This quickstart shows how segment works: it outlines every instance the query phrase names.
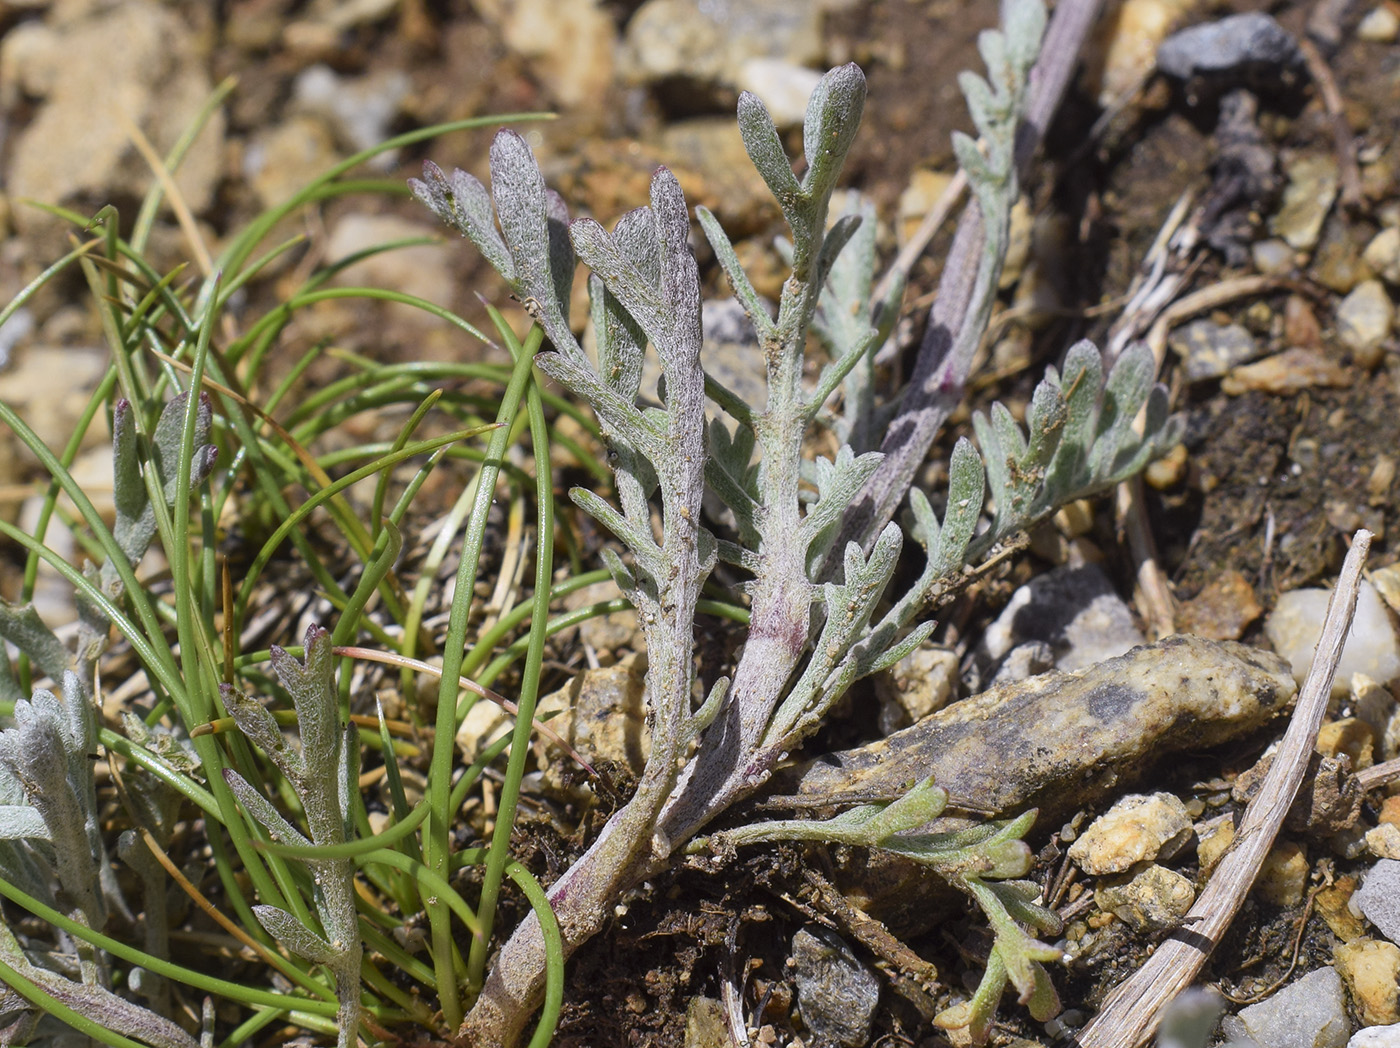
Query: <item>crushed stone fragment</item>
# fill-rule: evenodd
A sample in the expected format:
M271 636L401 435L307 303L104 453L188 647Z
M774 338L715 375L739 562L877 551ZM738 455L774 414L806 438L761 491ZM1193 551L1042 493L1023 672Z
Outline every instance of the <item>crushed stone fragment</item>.
M1222 1023L1222 1031L1232 1039L1250 1038L1255 1044L1272 1048L1341 1048L1346 1044L1350 1030L1341 978L1334 968L1324 967L1310 973L1261 1002L1242 1009L1237 1016L1227 1016Z
M1367 875L1361 887L1353 896L1353 903L1370 922L1388 939L1393 942L1400 940L1400 860L1382 859L1375 864Z
M1000 814L1039 805L1042 819L1060 818L1151 771L1157 760L1179 751L1214 746L1255 729L1288 708L1297 690L1285 662L1276 655L1239 644L1177 635L1073 674L1056 671L1026 680L996 686L976 696L951 705L907 729L862 747L826 755L774 776L773 794L794 793L804 799L894 799L931 772L954 798Z
M1150 795L1134 794L1123 797L1106 813L1094 821L1069 848L1069 858L1088 874L1099 875L1123 873L1142 861L1173 858L1189 840L1192 833L1192 824L1183 802L1172 794L1160 792Z

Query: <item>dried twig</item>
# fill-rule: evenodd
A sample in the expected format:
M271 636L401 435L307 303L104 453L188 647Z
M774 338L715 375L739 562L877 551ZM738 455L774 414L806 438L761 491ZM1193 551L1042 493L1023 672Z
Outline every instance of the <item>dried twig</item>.
M1075 1039L1079 1048L1138 1048L1155 1032L1165 1005L1193 980L1231 922L1253 882L1300 787L1330 695L1332 682L1353 615L1362 568L1372 535L1364 529L1357 532L1332 597L1314 662L1302 689L1295 711L1258 796L1249 804L1235 840L1178 930L1165 941L1141 969L1112 992L1100 1013Z
M918 1010L927 1019L932 1018L937 1009L930 995L940 984L937 968L920 956L886 928L884 924L854 905L814 868L803 871L804 879L815 894L818 906L848 934L858 941L886 966L886 974L895 990Z
M1356 778L1363 791L1367 792L1387 784L1400 778L1400 757L1360 771L1356 773Z
M1317 84L1330 120L1333 133L1341 187L1340 199L1343 207L1350 211L1359 207L1363 201L1359 170L1353 139L1346 117L1344 101L1330 67L1314 43L1305 36L1298 39L1299 49L1307 66L1309 74Z

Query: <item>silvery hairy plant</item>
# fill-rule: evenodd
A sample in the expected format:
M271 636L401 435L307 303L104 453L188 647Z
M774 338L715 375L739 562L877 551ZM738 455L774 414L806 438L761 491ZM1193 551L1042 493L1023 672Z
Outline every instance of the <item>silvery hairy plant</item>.
M12 725L0 733L0 872L5 880L91 929L102 930L110 907L130 918L101 836L94 780L97 740L94 675L112 623L108 609L121 607L126 587L114 559L98 568L89 563L83 571L109 604L80 599L76 651L70 651L30 605L18 606L0 600L0 639L14 645L61 688L61 696L40 688L26 698L9 671L9 660L0 658L0 698L14 702ZM193 1046L199 1043L162 1015L169 1011L165 981L137 972L130 977L155 1007L152 1012L111 993L109 963L102 952L56 929L57 943L30 942L7 930L0 938L0 958L65 1006L112 1029L128 1030L156 1045ZM165 405L151 435L148 465L145 469L131 404L119 399L113 413L114 537L128 568L140 563L156 533L157 499L167 506L174 501L188 394L180 394ZM128 832L119 844L119 855L138 872L146 892L147 946L152 955L165 956L165 887L146 848ZM167 834L172 831L179 796L158 781L137 773L130 781L132 799L152 816L149 823ZM207 397L201 397L195 411L191 483L198 486L211 472L218 450L207 442L213 413ZM148 729L135 714L127 714L133 737L161 739L153 745L187 769L197 762L192 752L162 729ZM40 1013L16 999L12 1015L0 1030L0 1043L21 1043ZM51 966L76 952L76 982Z
M266 707L225 684L220 688L225 707L240 729L273 762L296 793L307 822L309 837L298 830L253 786L232 768L224 769L224 778L251 818L264 827L275 843L317 847L343 844L351 837L350 804L358 789L360 741L353 723L342 727L334 683L335 664L330 633L314 625L307 629L302 662L275 645L271 650L272 669L294 703L300 748L292 746ZM254 905L252 910L267 931L294 953L333 972L339 1005L337 1020L340 1048L355 1046L360 1022L360 968L363 949L355 905L354 860L346 857L309 860L316 914L326 935L319 935L298 916L272 905Z
M767 379L767 404L750 405L703 370L700 290L686 203L676 178L663 167L652 177L650 205L624 214L610 233L589 217L572 221L520 135L502 130L490 149L491 188L460 170L448 176L429 163L413 191L446 223L471 239L554 345L536 364L596 412L615 472L616 502L579 488L571 497L615 535L627 553L601 553L620 590L636 607L648 654L646 683L652 750L634 795L548 893L570 952L602 928L626 890L664 869L716 818L759 787L858 679L891 666L928 638L935 624L914 621L998 542L1046 517L1062 504L1131 475L1173 438L1149 356L1140 348L1124 354L1105 379L1099 351L1083 342L1036 388L1024 431L1000 405L975 425L987 466L967 439L954 447L942 520L923 491L908 491L914 538L924 549L924 569L902 593L886 596L905 540L899 524L888 522L866 541L847 536L847 509L864 494L883 457L871 450L884 423L873 395L872 356L887 333L893 302L870 302L875 257L871 213L859 206L829 222L833 192L862 115L865 77L853 63L826 73L810 100L803 129L805 169L799 178L764 105L742 93L737 114L746 150L787 220L791 269L774 316L752 286L718 220L702 206L696 217L758 337ZM1055 916L1035 905L1024 835L1034 814L949 837L916 832L940 811L947 796L927 782L887 809L861 809L827 822L771 823L728 831L730 843L812 836L898 850L928 863L977 900L992 922L997 943L976 996L940 1018L984 1035L991 1009L1009 980L1037 1015L1058 1007L1041 963L1059 955L1022 929L1051 930ZM956 135L955 146L990 230L970 313L984 325L994 297L1010 207L1017 194L1013 147L1028 76L1045 23L1041 0L1012 2L1005 31L981 35L991 81L966 73L961 80L982 144ZM467 1044L509 1044L517 1037L540 995L546 960L539 925L531 916L506 941L460 1033ZM694 609L717 559L747 572L751 619L738 666L696 703ZM579 345L567 318L576 256L587 265L596 362ZM808 457L804 442L830 399L840 391L847 407L835 430L846 442L833 459ZM828 356L810 387L804 378L809 330L820 335ZM647 346L661 362L656 390L641 388ZM724 526L701 519L707 491L727 509ZM706 424L707 398L722 414ZM995 508L983 522L988 486ZM1145 407L1145 429L1132 427Z

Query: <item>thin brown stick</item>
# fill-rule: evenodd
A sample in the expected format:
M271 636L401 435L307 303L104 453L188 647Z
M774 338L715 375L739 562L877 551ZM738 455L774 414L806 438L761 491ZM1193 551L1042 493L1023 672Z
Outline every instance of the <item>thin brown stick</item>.
M1236 837L1177 932L1164 941L1144 966L1112 992L1101 1011L1075 1040L1079 1048L1138 1048L1154 1034L1165 1006L1193 980L1232 921L1254 881L1303 780L1329 698L1332 682L1353 617L1362 568L1372 535L1364 529L1356 533L1331 600L1314 661L1302 689L1294 713L1258 796L1249 804Z
M1312 41L1304 36L1298 38L1298 45L1311 77L1317 84L1330 121L1334 139L1334 148L1338 163L1341 190L1340 197L1343 207L1350 211L1359 207L1363 201L1359 170L1353 138L1346 117L1344 100L1329 65Z
M197 223L171 172L139 126L126 113L119 113L119 120L137 150L146 162L155 178L160 182L168 203L174 214L191 251L203 274L207 277L213 273L214 267L212 256L201 234Z
M1151 640L1159 640L1176 632L1176 603L1166 576L1158 561L1156 544L1148 522L1141 476L1120 483L1117 495L1118 507L1135 566L1138 593Z
M849 935L860 943L887 966L887 975L897 992L929 1019L937 1009L931 995L942 985L936 966L923 958L888 930L885 925L853 904L815 869L805 869L803 873L804 880L813 891L819 907Z
M960 168L929 210L925 214L919 226L908 242L901 248L889 269L880 280L872 294L871 301L878 303L883 302L897 279L906 278L933 238L942 227L967 188L967 176ZM889 363L897 351L892 341L885 346L875 361L879 364Z
M1363 791L1367 792L1387 784L1400 778L1400 758L1396 758L1357 772L1356 777Z
M1164 309L1149 331L1146 340L1152 351L1159 373L1164 359L1168 334L1177 324L1188 317L1243 298L1281 291L1302 291L1297 281L1265 275L1251 275L1218 282L1183 297Z

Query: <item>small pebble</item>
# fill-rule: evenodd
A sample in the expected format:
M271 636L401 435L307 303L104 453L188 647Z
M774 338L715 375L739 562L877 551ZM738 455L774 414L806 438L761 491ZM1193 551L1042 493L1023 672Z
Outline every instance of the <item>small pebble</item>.
M1356 34L1358 39L1368 42L1387 44L1395 41L1400 34L1400 16L1389 6L1381 5L1368 13L1357 26Z
M1231 1039L1250 1038L1258 1045L1270 1048L1342 1048L1346 1043L1350 1030L1341 978L1332 967L1321 967L1280 990L1264 1001L1242 1009L1237 1016L1227 1016L1222 1022L1222 1031Z
M1258 356L1258 347L1253 335L1240 324L1218 324L1208 319L1200 319L1180 327L1169 337L1168 345L1183 359L1187 381L1197 381L1221 377L1233 368L1248 362Z
M911 724L945 706L954 693L959 671L959 662L956 652L926 644L912 652L887 672L876 677L875 688L881 704L879 720L881 734L886 735Z
M1383 824L1389 824L1400 827L1400 795L1387 797L1382 803L1378 817L1378 821Z
M800 929L794 936L791 957L793 964L799 1011L816 1044L856 1048L868 1043L880 995L880 981L874 973L858 959L843 940L827 928Z
M1300 845L1291 841L1278 841L1263 861L1254 888L1256 895L1267 903L1278 906L1293 906L1301 902L1305 891L1309 870L1306 855Z
M1315 898L1316 908L1334 935L1342 942L1349 942L1362 937L1366 930L1359 916L1351 911L1350 902L1357 885L1356 877L1345 875L1336 878L1333 885L1320 889Z
M1107 884L1097 890L1095 896L1099 907L1112 913L1138 932L1174 927L1188 912L1195 899L1195 891L1190 879L1177 872L1152 863L1123 883Z
M1270 220L1270 230L1297 251L1310 251L1317 245L1323 225L1337 194L1339 173L1336 161L1329 153L1301 156L1287 167L1288 182L1280 209Z
M732 1044L722 1003L714 998L697 996L691 999L686 1011L684 1048L728 1048Z
M1082 567L1061 567L1044 574L1018 589L997 620L986 631L980 656L986 662L997 663L1012 650L1025 642L1042 642L1049 645L1054 655L1056 668L1070 673L1120 655L1145 642L1128 607L1115 591L1113 584L1102 567L1093 563Z
M1264 275L1283 276L1291 272L1295 266L1295 249L1282 239L1271 238L1256 242L1251 248L1254 265L1257 271Z
M1380 362L1382 344L1390 335L1395 317L1395 307L1380 280L1372 279L1362 282L1344 298L1337 310L1337 334L1341 342L1351 350L1358 364L1369 368Z
M1380 231L1370 242L1363 251L1363 259L1383 280L1392 285L1400 285L1400 228L1388 227Z
M1334 947L1334 959L1337 969L1348 985L1363 1020L1368 1026L1386 1025L1400 1022L1400 1011L1397 1007L1397 981L1400 977L1400 948L1392 943L1362 938Z
M1200 868L1204 873L1213 868L1234 840L1235 836L1234 816L1227 813L1196 824L1195 830L1198 839L1197 848L1197 859Z
M1125 0L1106 9L1098 29L1093 35L1085 64L1091 93L1095 93L1100 106L1109 107L1120 102L1128 93L1136 90L1142 79L1153 67L1158 46L1194 7L1193 0Z
M1309 276L1317 283L1339 294L1348 294L1364 281L1375 276L1372 270L1362 257L1362 245L1357 241L1348 227L1328 227L1325 231L1309 269Z
M1211 581L1193 598L1180 606L1177 626L1180 631L1217 640L1237 640L1248 625L1261 615L1263 610L1252 586L1243 574L1233 569L1227 569Z
M1069 856L1084 872L1094 875L1123 873L1139 862L1172 858L1189 841L1192 831L1190 818L1181 800L1172 794L1158 793L1151 795L1127 795L1092 823L1069 848Z
M1352 898L1362 914L1388 939L1393 942L1400 938L1400 861L1383 859L1375 864L1366 876L1361 887Z
M1321 344L1321 326L1310 303L1300 295L1290 295L1286 301L1284 315L1284 339L1288 345L1309 348L1318 348Z
M1349 704L1355 715L1371 727L1373 734L1373 754L1379 747L1375 744L1383 738L1390 720L1398 708L1395 698L1390 691L1365 674L1354 674L1349 685Z
M1366 832L1365 839L1367 850L1374 856L1381 859L1400 860L1400 828L1390 823L1384 823Z
M1333 684L1333 695L1345 694L1353 673L1364 673L1384 685L1400 675L1400 648L1384 604L1369 582L1361 582L1354 621ZM1275 650L1291 663L1295 678L1301 683L1310 667L1331 593L1321 589L1301 589L1282 594L1265 625L1265 630Z
M1400 1023L1391 1025L1366 1027L1360 1030L1348 1041L1347 1048L1400 1048Z
M1370 574L1375 587L1392 611L1400 615L1400 562L1373 570Z
M1375 734L1372 726L1357 718L1343 718L1323 724L1314 747L1322 755L1334 757L1345 754L1350 760L1352 771L1358 771L1372 766L1375 746Z
M1397 473L1397 460L1392 456L1380 454L1377 458L1367 481L1367 494L1368 504L1375 506L1382 505L1388 500L1390 489Z
M1166 454L1150 463L1144 472L1144 479L1154 490L1165 491L1176 487L1186 477L1189 454L1184 444L1176 444Z
M1317 351L1294 347L1259 361L1236 368L1222 380L1221 389L1229 395L1236 396L1253 390L1278 395L1290 395L1315 387L1343 387L1349 384L1350 378L1345 370L1328 357Z
M1184 29L1167 38L1157 50L1157 63L1160 71L1180 80L1205 73L1215 73L1244 66L1293 66L1301 61L1296 40L1271 16L1258 12L1230 16Z

